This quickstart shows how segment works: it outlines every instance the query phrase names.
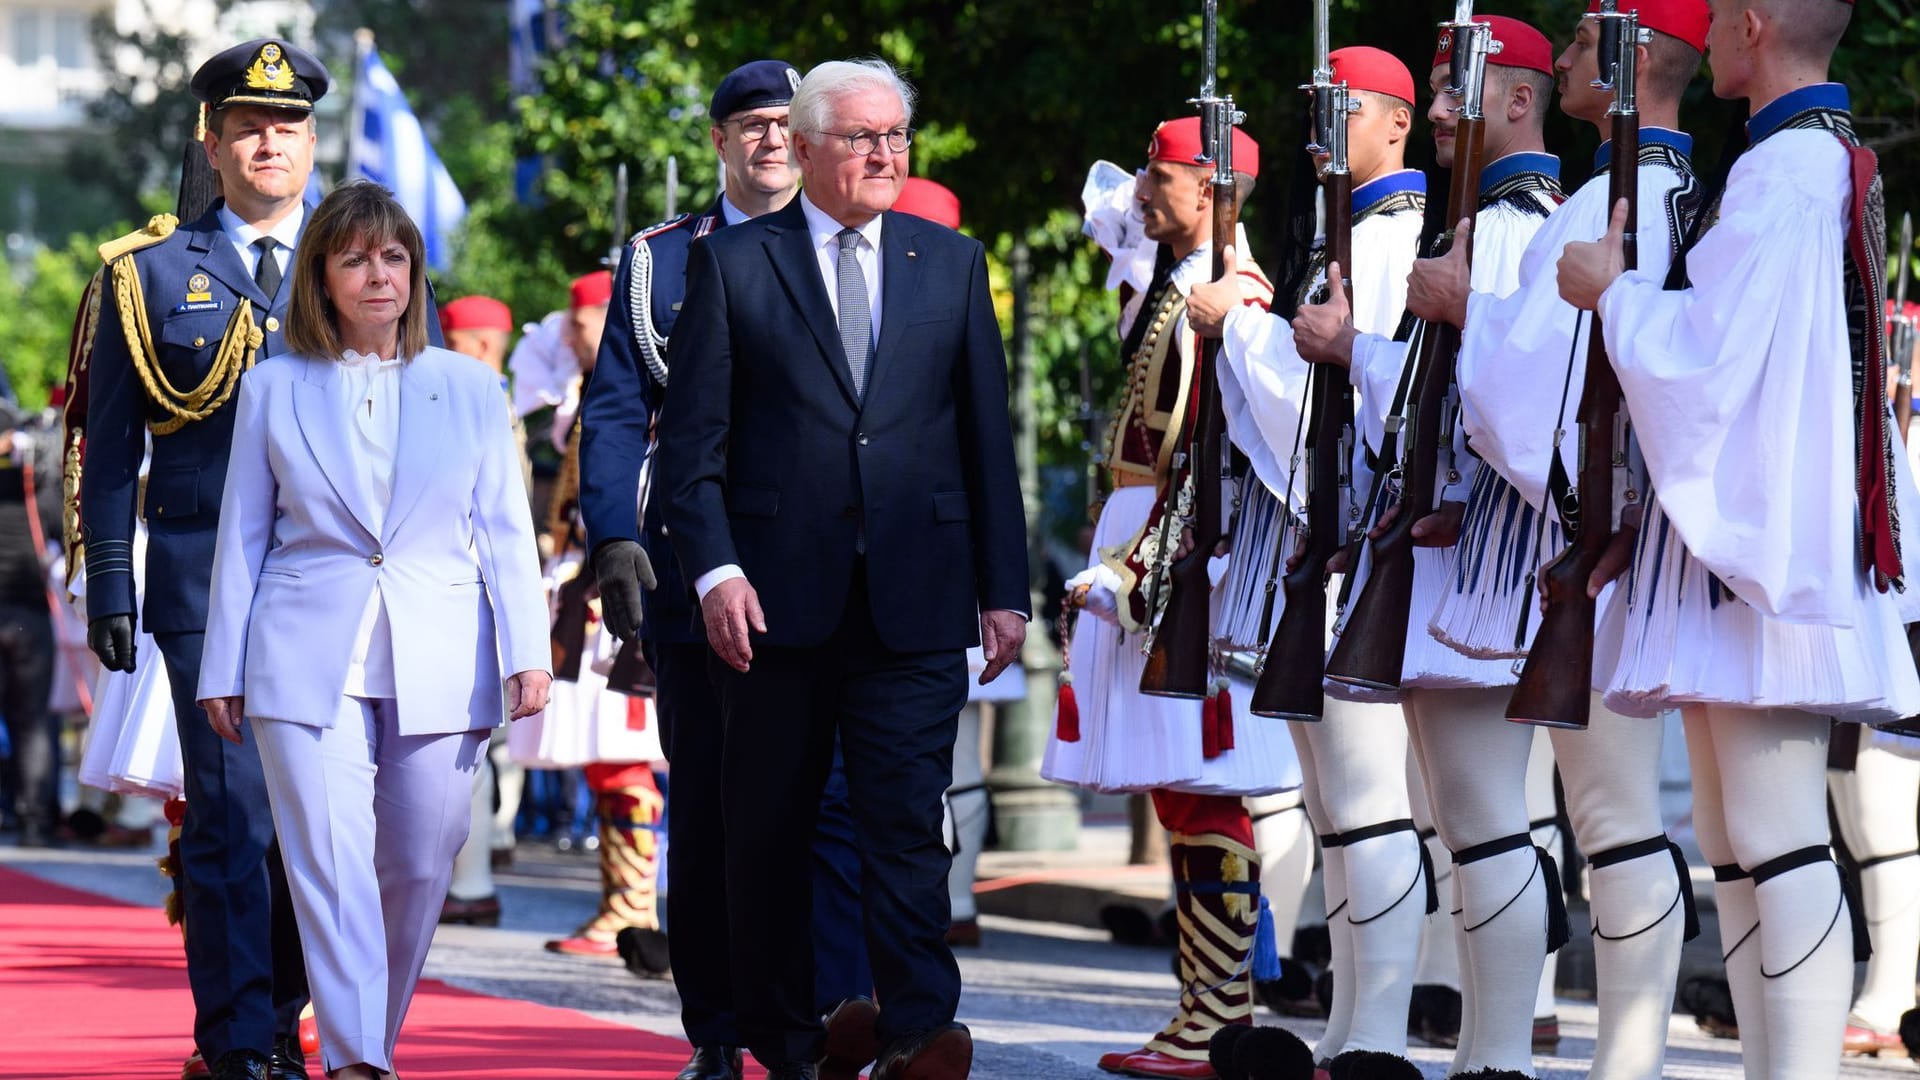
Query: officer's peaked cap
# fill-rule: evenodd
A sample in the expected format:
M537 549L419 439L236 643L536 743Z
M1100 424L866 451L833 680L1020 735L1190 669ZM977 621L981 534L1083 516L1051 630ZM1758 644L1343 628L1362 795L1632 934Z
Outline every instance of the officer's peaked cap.
M756 60L738 67L721 80L711 99L708 112L716 124L734 114L752 109L789 104L799 85L801 75L792 65L780 60Z
M230 47L203 63L190 80L190 92L210 109L250 105L310 112L329 89L330 79L326 67L310 53L279 38L259 38Z

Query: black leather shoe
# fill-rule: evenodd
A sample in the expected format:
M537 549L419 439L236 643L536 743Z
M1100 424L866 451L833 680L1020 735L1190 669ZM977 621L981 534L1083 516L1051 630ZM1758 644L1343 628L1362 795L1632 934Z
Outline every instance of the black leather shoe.
M743 1076L743 1058L741 1048L717 1045L696 1046L692 1056L673 1080L740 1080Z
M881 1056L871 1075L871 1080L966 1080L970 1072L973 1048L970 1032L963 1024L951 1023L938 1028L909 1033L895 1040Z
M297 1037L284 1036L277 1039L270 1061L270 1080L312 1080L305 1064L306 1060Z
M272 1063L268 1056L249 1049L238 1049L227 1052L214 1064L211 1074L212 1080L273 1080Z
M819 1075L816 1066L810 1062L792 1062L769 1067L766 1080L818 1080Z
M825 1019L826 1033L822 1057L818 1067L819 1080L859 1080L861 1071L875 1061L880 1049L876 1027L879 1011L874 1002L868 998L856 996L843 1000Z

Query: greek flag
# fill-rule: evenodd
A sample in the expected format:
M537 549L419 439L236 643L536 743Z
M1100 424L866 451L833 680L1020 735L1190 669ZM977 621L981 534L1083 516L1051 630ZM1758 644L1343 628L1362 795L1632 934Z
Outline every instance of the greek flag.
M453 235L467 212L464 200L436 153L393 76L381 60L376 49L363 48L355 89L346 175L372 180L390 189L423 232L429 267L443 272L451 265Z

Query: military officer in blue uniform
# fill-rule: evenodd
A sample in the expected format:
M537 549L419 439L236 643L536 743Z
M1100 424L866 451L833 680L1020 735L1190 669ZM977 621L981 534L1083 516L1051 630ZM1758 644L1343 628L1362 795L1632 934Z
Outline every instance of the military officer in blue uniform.
M692 583L683 577L664 530L661 498L647 499L641 528L638 499L652 444L651 426L667 389L666 347L684 295L688 249L708 232L783 208L797 194L799 174L788 156L787 107L800 75L784 61L758 60L737 68L722 80L710 101L711 139L723 165L724 193L708 208L638 232L622 254L599 358L582 403L581 503L607 626L623 641L641 635L656 673L664 749L670 759L668 897L669 948L687 1036L696 1052L676 1080L738 1080L742 1060L733 1021L726 912L712 898L725 895L724 840L719 787L722 747L721 713L708 679L706 642ZM812 884L817 1002L835 1014L823 1080L852 1080L874 1056L870 975L859 908L859 867L843 773L837 763L822 805Z
M105 269L92 346L80 502L90 646L109 670L132 671L137 662L164 662L172 685L184 759L187 808L180 844L185 954L196 1009L194 1039L215 1080L288 1080L309 1077L296 1033L307 995L306 977L256 748L220 740L194 700L238 380L254 363L285 349L282 331L290 299L290 267L310 209L304 204L315 144L313 109L330 85L327 70L314 56L280 39L256 39L229 48L202 64L189 84L203 111L205 149L225 196L197 220L180 225L164 214L136 233L101 246ZM137 513L148 525L144 605L136 615L132 541ZM136 657L133 645L136 618L154 637L161 657ZM151 436L150 472L142 493L138 473Z

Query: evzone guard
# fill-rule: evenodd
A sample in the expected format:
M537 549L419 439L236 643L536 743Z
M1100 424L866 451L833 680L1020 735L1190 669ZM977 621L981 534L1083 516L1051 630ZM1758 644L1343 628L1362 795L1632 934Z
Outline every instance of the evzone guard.
M1530 583L1544 565L1564 557L1563 528L1544 528L1547 521L1606 529L1612 509L1568 493L1580 469L1579 448L1601 454L1596 433L1584 433L1579 420L1592 321L1562 301L1551 268L1568 242L1603 235L1610 210L1609 167L1617 150L1610 129L1618 119L1635 123L1638 165L1622 164L1636 180L1641 219L1640 266L1663 276L1701 198L1690 162L1691 139L1677 128L1680 97L1698 69L1710 15L1706 0L1625 0L1617 5L1594 3L1556 63L1563 112L1599 127L1604 138L1590 178L1549 216L1520 257L1520 287L1504 296L1473 290L1460 252L1416 263L1409 284L1409 309L1417 316L1463 329L1457 375L1469 448L1486 466L1467 512L1469 541L1476 520L1516 535L1530 533L1546 542L1528 560L1503 547L1462 545L1455 583L1432 626L1468 655L1495 656L1558 644L1533 638L1543 624L1526 589L1507 591L1508 606L1462 606L1475 579ZM1627 717L1581 699L1586 728L1551 730L1575 838L1589 859L1600 1027L1592 1074L1604 1078L1660 1077L1682 938L1694 930L1691 889L1682 858L1663 832L1658 802L1662 726L1657 717ZM1638 519L1641 494L1630 480L1613 492L1630 517ZM1464 561L1478 550L1478 574Z
M1716 96L1749 100L1748 145L1667 275L1624 269L1625 207L1617 208L1604 241L1569 244L1559 263L1559 289L1574 307L1597 312L1650 480L1644 520L1618 540L1633 551L1598 635L1593 678L1612 708L1632 714L1681 709L1693 773L1696 836L1714 871L1722 941L1749 1078L1819 1078L1837 1075L1856 954L1865 938L1830 852L1824 781L1829 719L1891 725L1920 711L1920 685L1901 624L1911 602L1893 591L1906 565L1893 493L1905 484L1888 429L1881 319L1885 241L1878 164L1855 136L1846 87L1826 81L1831 55L1853 12L1847 0L1714 0L1707 42Z
M1187 441L1202 369L1200 340L1184 318L1186 291L1214 274L1210 172L1199 119L1188 116L1158 125L1136 188L1120 170L1096 166L1095 175L1117 174L1118 184L1089 183L1089 231L1111 253L1122 296L1121 355L1127 371L1123 400L1111 423L1106 460L1114 487L1095 524L1093 564L1069 583L1075 618L1070 682L1041 770L1046 778L1096 791L1150 791L1156 812L1171 837L1182 991L1176 1016L1139 1050L1106 1054L1099 1064L1108 1071L1151 1077L1211 1077L1206 1046L1222 1026L1251 1023L1260 866L1243 798L1297 785L1288 741L1256 724L1227 722L1223 747L1220 698L1203 702L1143 694L1140 689L1153 594L1164 589L1161 542L1178 531L1162 526L1181 481L1174 461ZM1259 171L1258 146L1237 128L1232 131L1232 163L1244 192ZM1240 270L1251 303L1264 308L1272 288L1248 258Z

